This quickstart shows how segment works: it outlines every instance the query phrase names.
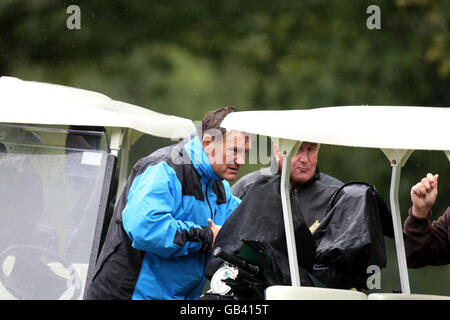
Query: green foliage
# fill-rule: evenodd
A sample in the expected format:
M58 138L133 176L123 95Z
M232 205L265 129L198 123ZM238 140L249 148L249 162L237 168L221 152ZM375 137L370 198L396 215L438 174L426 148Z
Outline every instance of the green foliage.
M269 109L296 109L343 105L419 105L448 107L450 103L450 34L448 30L450 6L448 1L416 0L337 1L309 0L304 1L234 0L221 1L127 0L66 1L54 0L0 0L0 74L14 76L24 79L57 83L102 92L115 99L137 104L158 111L200 120L207 111L225 105L236 105L242 110ZM360 180L372 183L388 200L390 168L384 155L378 150L322 145L318 167L344 181ZM400 199L404 220L410 203L409 188L428 172L440 173L440 191L434 213L436 219L449 204L450 167L442 152L415 151L403 170ZM450 294L448 267L429 267L410 272L413 292ZM399 288L393 243L388 242L389 252L388 268L383 271L382 292ZM143 136L133 148L132 162L171 141ZM81 30L68 30L66 26L66 7L76 3L81 9ZM366 26L366 8L373 3L381 8L381 30L369 30ZM424 119L423 133L433 139L433 119ZM241 174L257 169L260 165L244 167ZM396 128L383 128L395 135Z

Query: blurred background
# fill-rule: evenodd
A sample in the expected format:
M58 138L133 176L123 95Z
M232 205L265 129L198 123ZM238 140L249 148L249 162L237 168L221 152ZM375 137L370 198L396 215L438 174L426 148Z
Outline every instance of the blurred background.
M0 74L30 80L55 83L101 92L115 99L146 107L153 110L201 121L207 111L228 105L237 106L240 110L299 109L347 105L398 105L450 107L450 2L446 0L340 1L306 0L302 1L236 0L209 1L191 0L182 1L164 0L65 1L53 0L0 0ZM390 165L380 150L321 145L319 163L321 170L343 181L365 181L375 186L389 202ZM439 194L433 213L434 220L450 205L450 165L443 152L414 151L403 170L400 191L400 206L404 222L410 205L409 188L429 172L439 173ZM412 292L450 295L450 266L409 269ZM386 238L389 266L381 271L381 292L390 292L400 289L394 242ZM133 148L130 165L158 148L173 142L148 136L140 139ZM368 5L378 5L381 11L381 29L368 29L366 23L371 14L366 13ZM70 30L65 23L72 14L65 11L73 3L81 9L80 29ZM424 119L423 127L416 129L433 139L433 119ZM258 169L263 165L246 165L239 175ZM380 127L395 134L396 128L385 128L381 122Z

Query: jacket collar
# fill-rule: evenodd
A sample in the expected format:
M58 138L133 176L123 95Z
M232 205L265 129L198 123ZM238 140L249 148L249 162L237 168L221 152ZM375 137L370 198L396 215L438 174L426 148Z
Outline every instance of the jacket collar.
M197 135L185 144L185 148L187 152L194 167L201 177L201 180L223 180L216 175L212 167L207 154L206 153L203 148L203 146L199 136Z

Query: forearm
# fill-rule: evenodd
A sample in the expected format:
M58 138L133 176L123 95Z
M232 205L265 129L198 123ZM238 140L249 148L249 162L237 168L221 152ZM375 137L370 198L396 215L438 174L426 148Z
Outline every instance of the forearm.
M129 217L125 216L123 222L124 228L132 242L132 246L136 249L156 254L167 258L186 255L199 252L200 253L206 252L212 247L212 230L208 227L198 225L192 222L175 220L170 213L147 213L142 222L130 221ZM136 214L134 218L140 215Z
M405 243L406 254L409 268L417 268L429 265L440 265L449 263L448 230L448 226L443 216L433 223L430 222L430 213L427 218L418 218L413 215L410 208L409 215L404 226L404 232L406 236Z

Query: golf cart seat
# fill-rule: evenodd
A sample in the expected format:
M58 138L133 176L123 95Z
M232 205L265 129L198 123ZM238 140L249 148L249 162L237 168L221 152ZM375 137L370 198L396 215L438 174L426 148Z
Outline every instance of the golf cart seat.
M266 300L366 300L368 299L367 295L362 292L350 290L338 289L333 289L313 287L287 286L283 286L277 285L268 287L265 291L265 296Z
M450 300L450 297L446 296L433 295L423 294L412 294L390 293L373 293L368 295L368 300Z

